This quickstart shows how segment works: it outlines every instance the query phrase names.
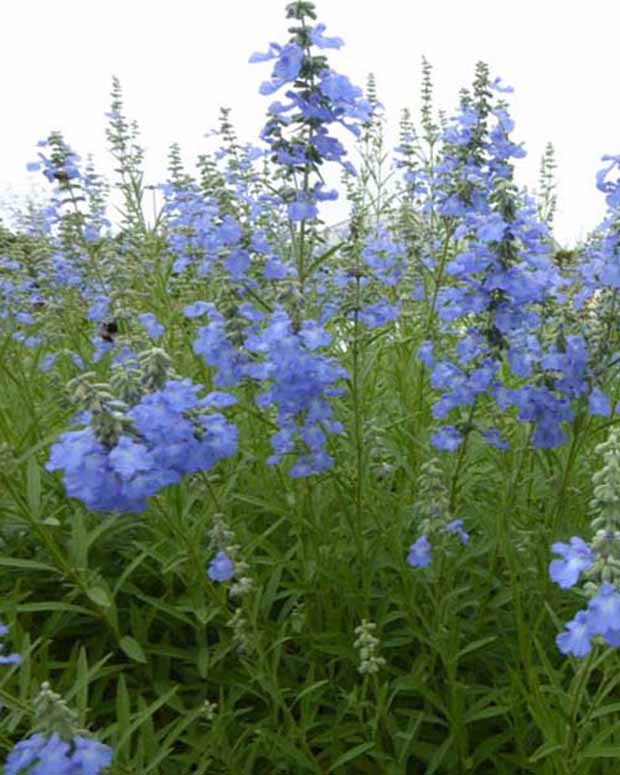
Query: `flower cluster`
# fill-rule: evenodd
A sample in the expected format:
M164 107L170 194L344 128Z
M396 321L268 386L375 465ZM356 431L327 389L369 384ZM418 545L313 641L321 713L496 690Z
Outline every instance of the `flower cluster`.
M260 363L252 364L248 372L254 378L270 382L268 389L257 397L257 404L262 407L275 407L280 430L271 437L273 453L266 461L270 464L278 463L284 455L299 453L289 472L292 477L306 477L330 468L333 461L325 449L328 434L336 434L342 432L342 424L333 418L333 410L326 399L343 393L335 384L346 376L346 372L334 359L318 353L318 349L329 344L330 336L316 320L304 320L296 332L290 315L280 306L274 310L264 327L251 329L245 339L245 347L249 352L264 357Z
M4 775L100 775L110 764L113 757L113 750L90 736L87 731L78 729L76 722L76 713L68 707L64 699L58 694L52 691L48 683L44 683L34 702L35 726L37 731L29 737L17 743L8 756L4 765Z
M83 429L64 433L52 447L47 471L63 470L66 493L83 501L88 508L98 511L140 512L146 508L146 499L168 485L179 482L184 475L210 469L217 461L236 453L237 429L220 413L211 409L228 407L236 400L228 394L212 392L201 398L197 395L202 386L192 384L191 380L174 380L170 379L159 389L147 394L134 406L122 412L114 409L106 414L114 425L111 433L97 433L92 412L84 418L90 423Z
M582 657L590 653L593 639L600 635L605 645L620 647L620 433L614 428L605 442L597 446L596 452L603 456L604 466L593 476L594 496L591 504L593 537L589 543L576 536L572 537L569 543L554 543L551 550L559 557L549 563L549 577L563 589L573 588L584 577L584 591L589 599L586 609L578 612L556 639L558 647L562 653Z
M431 371L432 388L443 391L433 408L434 418L444 421L455 409L466 414L457 424L443 425L431 440L438 449L454 451L473 428L480 431L489 442L500 447L508 446L494 427L487 428L472 420L479 396L490 396L501 413L514 406L519 421L533 423L532 443L535 448L555 447L567 439L561 423L573 421L572 401L588 396L591 413L609 413L600 389L593 390L584 339L581 335L558 336L551 344L542 338L550 309L562 302L565 283L551 259L551 242L546 224L539 220L532 200L516 192L510 159L524 156L524 150L509 139L513 124L502 101L494 107L481 87L478 101L465 100L462 111L444 133L444 154L436 172L433 207L453 224L452 239L456 241L454 255L445 262L445 274L449 281L437 290L437 315L442 324L443 344L441 355L434 359L430 340L424 344L419 357ZM457 340L451 355L445 334L452 334ZM488 84L486 71L480 70L479 87ZM488 124L491 117L495 123L490 130Z
M416 514L419 518L419 528L422 534L410 547L406 562L411 566L421 568L430 566L432 559L430 538L435 541L439 541L447 535L452 534L457 536L464 546L469 542L469 535L464 531L462 519L451 519L449 499L449 494L445 484L444 475L436 458L432 458L421 466L421 470L418 482L418 494L414 509Z
M286 102L274 101L269 108L269 117L260 137L268 143L274 162L282 166L285 176L295 184L282 190L283 201L287 202L289 219L294 222L317 218L317 202L337 198L337 192L323 192L323 183L318 181L310 185L309 172L316 172L324 161L336 161L353 173L352 165L344 160L346 151L342 143L330 133L331 124L340 124L359 137L361 126L370 116L371 106L363 97L361 89L353 85L346 76L337 73L329 67L325 56L313 50L338 49L343 45L342 39L324 36L325 24L309 25L309 20L317 19L312 2L293 2L287 6L287 17L297 21L299 26L291 28L292 38L283 46L273 43L267 52L253 54L250 58L251 64L275 60L270 81L261 83L260 92L264 95L272 95L288 84L292 87L285 92ZM301 172L304 184L299 185L295 177Z
M213 526L209 532L210 540L210 547L218 550L210 562L207 569L207 575L212 581L225 582L235 578L235 582L229 589L230 598L241 597L253 588L253 580L247 573L249 566L240 556L241 545L234 543L233 533L228 528L221 514L215 514Z
M361 675L377 673L387 662L383 657L377 656L377 651L381 641L373 634L376 627L375 623L363 620L361 624L355 628L354 633L358 636L354 643L354 647L359 650L360 664L358 670Z
M19 742L9 754L4 766L4 775L97 775L110 765L113 755L113 749L93 739L75 735L68 743L55 733L48 737L38 733Z

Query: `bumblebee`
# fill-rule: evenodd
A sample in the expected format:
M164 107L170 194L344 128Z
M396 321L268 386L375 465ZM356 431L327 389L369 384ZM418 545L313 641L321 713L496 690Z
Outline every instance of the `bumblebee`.
M112 320L108 322L104 322L101 324L99 332L102 339L107 342L112 343L116 340L113 339L118 332L118 326L116 320Z

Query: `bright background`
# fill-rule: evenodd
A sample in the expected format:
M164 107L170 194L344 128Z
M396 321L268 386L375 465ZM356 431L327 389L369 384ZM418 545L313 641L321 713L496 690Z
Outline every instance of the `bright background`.
M214 145L203 136L217 124L220 105L229 106L241 141L256 141L269 100L258 95L258 84L270 74L271 64L248 65L249 53L266 50L269 41L286 42L285 0L179 0L163 2L133 0L2 0L2 34L0 53L2 116L0 156L0 205L41 187L43 178L25 172L26 163L36 158L35 143L56 128L62 130L68 143L83 157L92 152L99 170L109 175L113 166L107 156L104 130L112 73L122 79L127 115L139 122L147 155L147 183L161 182L165 176L167 150L171 142L178 141L188 162ZM422 54L433 64L436 106L451 115L457 106L459 89L471 85L476 60L488 61L493 75L516 88L510 106L517 126L512 138L525 142L529 157L516 163L519 183L536 188L541 155L548 139L556 145L560 199L555 232L562 243L570 243L586 235L603 217L603 197L593 186L603 153L620 154L620 101L617 97L617 37L620 26L620 5L606 0L572 3L555 0L522 0L517 4L499 0L447 0L425 4L408 0L317 0L319 19L327 24L327 34L343 36L347 45L339 52L328 52L332 67L363 87L369 70L374 72L389 122L391 146L395 144L400 109L407 105L417 113Z

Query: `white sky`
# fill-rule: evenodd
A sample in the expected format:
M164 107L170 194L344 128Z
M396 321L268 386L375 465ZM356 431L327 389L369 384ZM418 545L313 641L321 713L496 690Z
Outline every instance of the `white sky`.
M179 141L188 160L214 146L203 135L216 125L220 106L229 106L241 141L256 141L270 100L258 94L259 82L269 77L271 64L248 65L251 52L266 50L269 41L284 42L288 39L283 0L0 0L0 59L2 114L0 157L0 201L40 186L39 177L25 172L26 162L36 159L35 143L56 128L62 130L68 143L84 157L91 152L101 172L111 171L104 131L112 73L121 78L128 116L139 121L147 154L148 183L161 182L165 176L165 161L170 142ZM544 144L550 139L556 146L560 200L555 232L562 243L572 243L600 222L604 209L603 197L593 184L603 153L620 154L620 101L617 96L619 3L612 0L519 0L442 0L423 2L402 0L317 0L318 19L327 24L327 34L344 37L346 46L338 52L328 52L332 67L363 87L369 70L374 72L395 138L400 109L407 105L417 112L422 54L434 65L435 106L453 114L460 89L471 84L476 60L488 61L493 75L516 88L509 104L517 126L512 138L525 143L529 156L517 165L518 182L535 188Z

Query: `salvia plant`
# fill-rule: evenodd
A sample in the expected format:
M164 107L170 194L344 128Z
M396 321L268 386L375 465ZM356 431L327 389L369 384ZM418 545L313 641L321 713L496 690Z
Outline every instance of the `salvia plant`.
M273 773L513 773L592 775L612 772L620 751L620 467L619 404L620 155L606 155L591 188L607 205L604 220L581 244L565 247L554 238L559 160L551 143L545 147L535 193L518 185L518 163L526 153L511 116L511 89L481 61L452 111L436 109L431 63L422 59L417 109L403 108L394 148L377 78L355 85L337 66L344 41L320 21L314 2L296 0L285 5L285 33L248 55L267 113L251 143L237 135L233 110L223 106L194 167L172 141L164 181L148 180L139 128L125 106L121 83L114 77L105 135L116 166L109 182L58 128L39 139L28 169L41 174L50 192L45 204L30 203L0 230L0 666L0 742L6 775ZM349 215L337 226L327 226L330 203L340 198Z

